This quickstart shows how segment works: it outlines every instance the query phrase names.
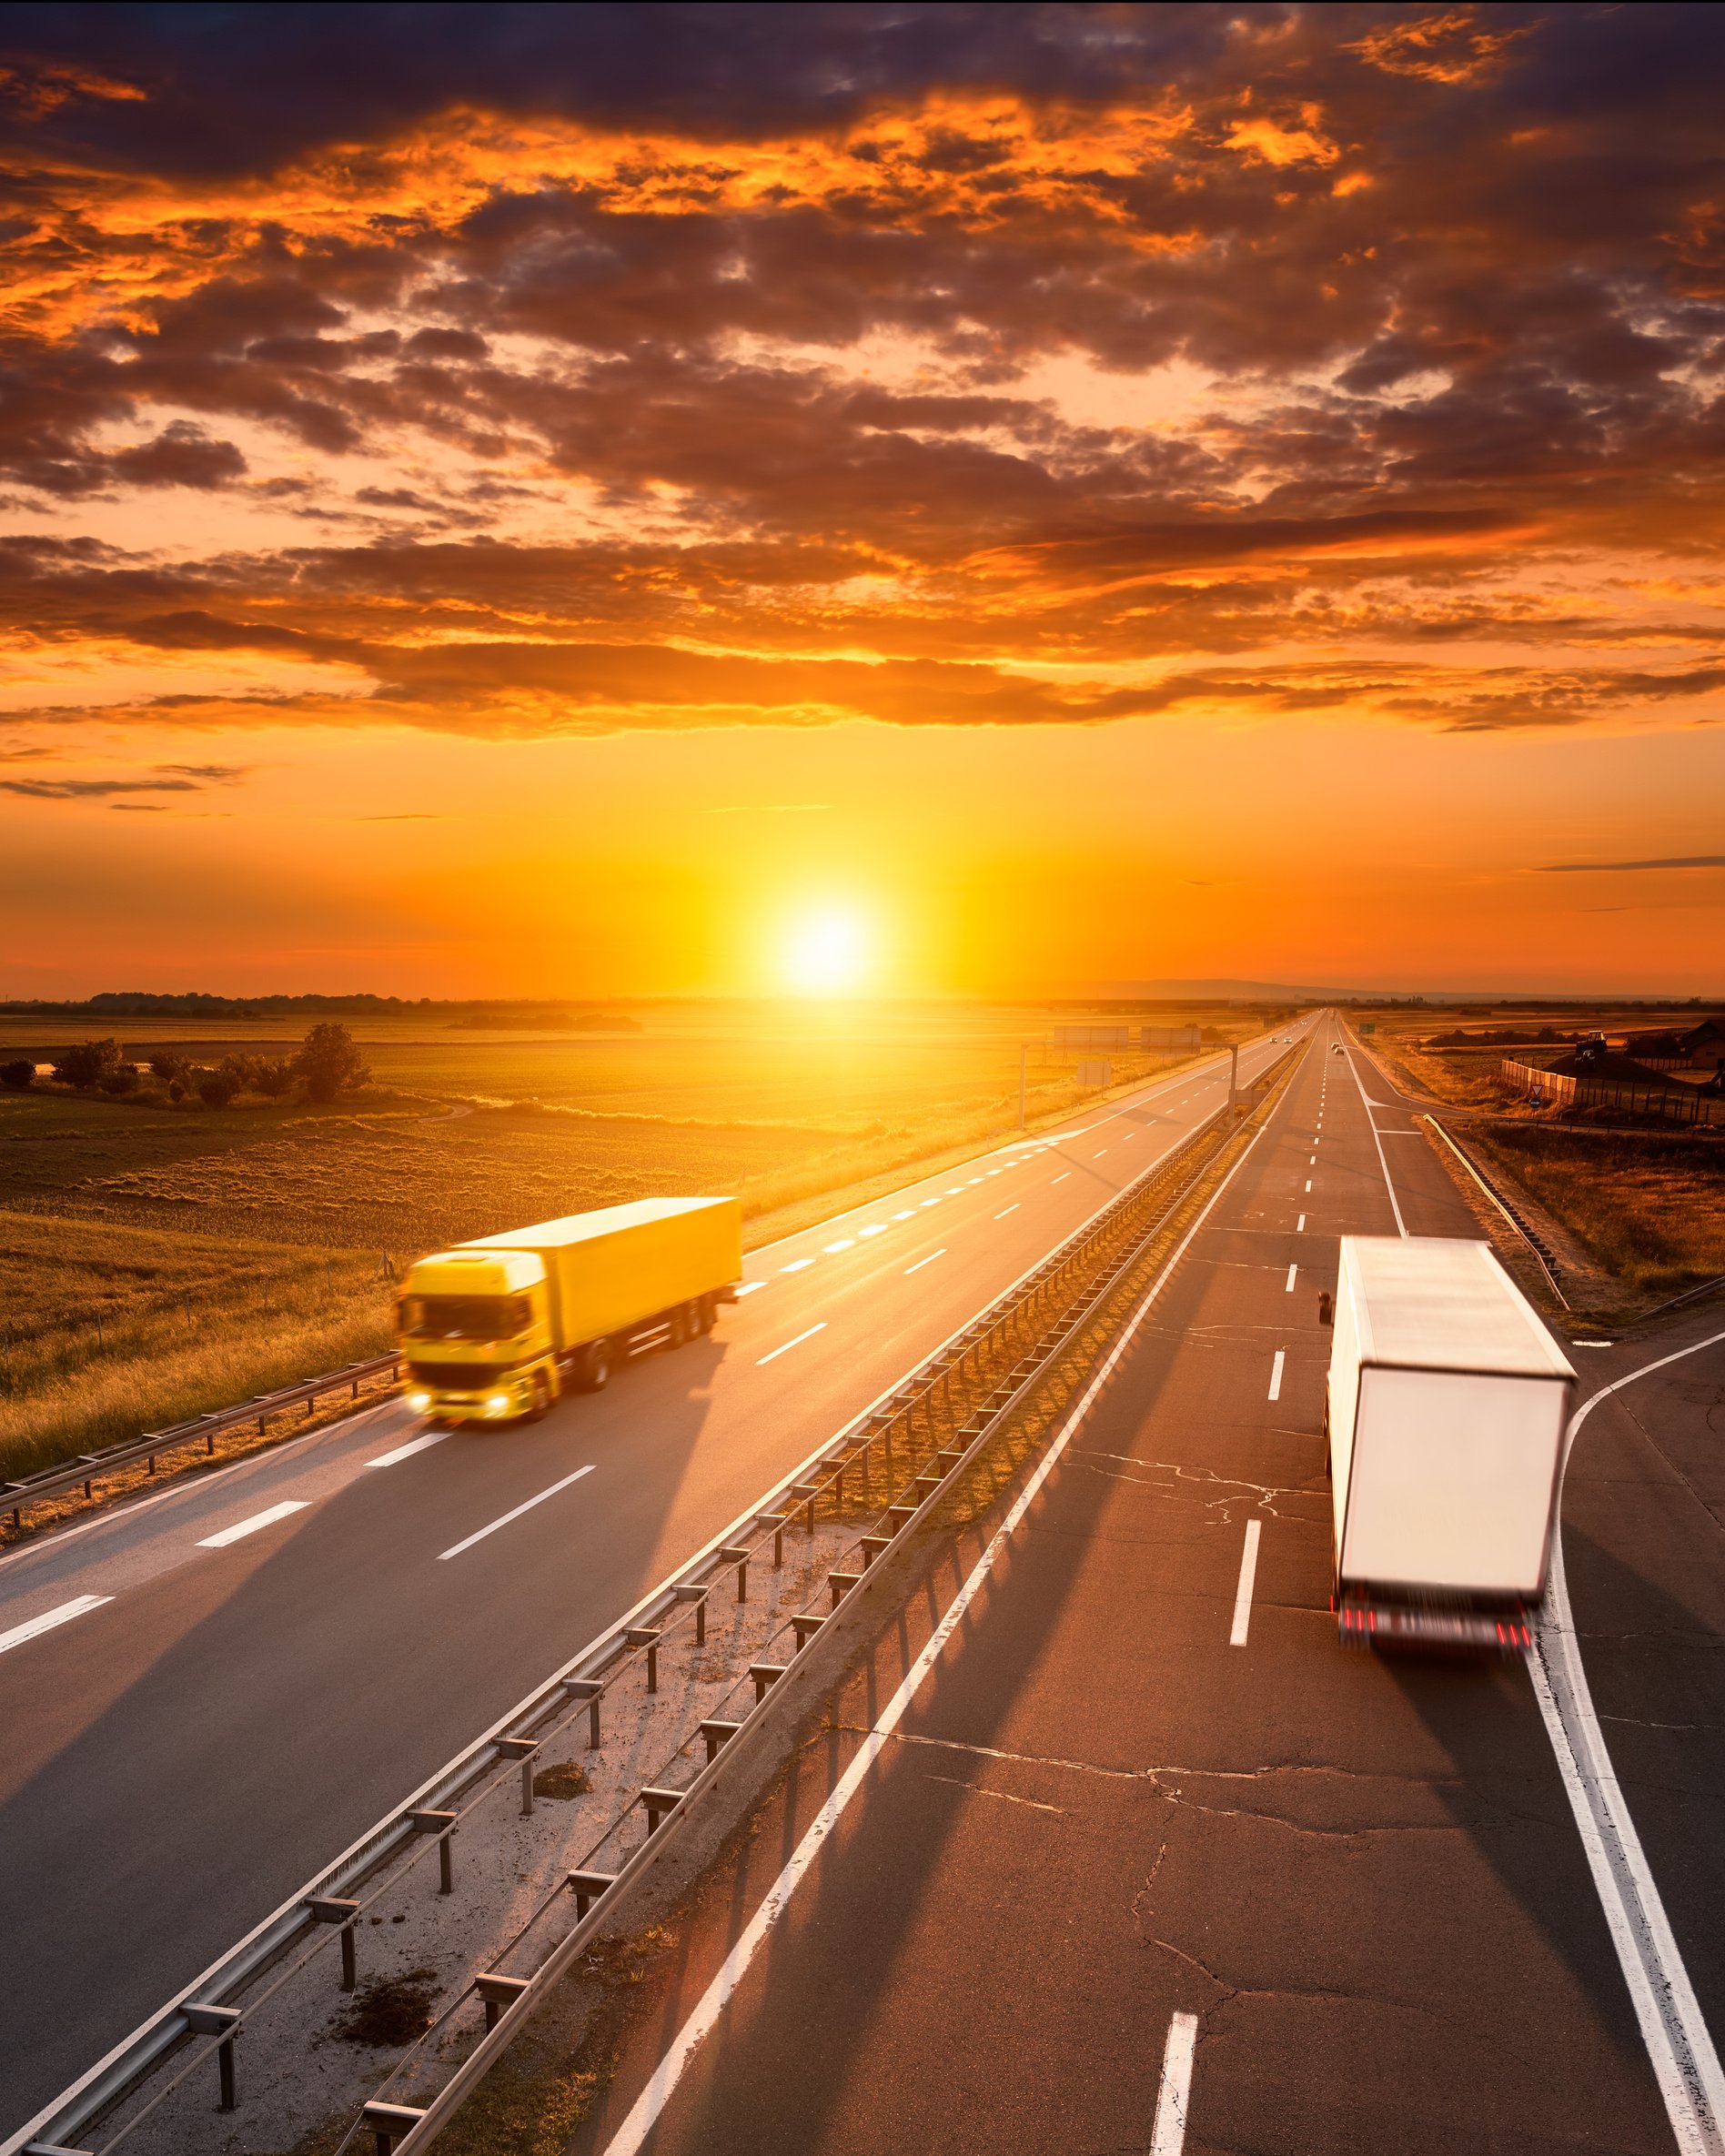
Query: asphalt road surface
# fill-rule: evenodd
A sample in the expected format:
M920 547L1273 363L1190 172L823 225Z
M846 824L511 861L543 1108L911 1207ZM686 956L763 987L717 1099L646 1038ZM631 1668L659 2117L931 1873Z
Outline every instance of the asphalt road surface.
M1384 2151L1669 2151L1676 2142L1527 1668L1379 1658L1339 1646L1332 1616L1322 1407L1330 1335L1317 1325L1317 1291L1335 1285L1338 1234L1478 1234L1443 1167L1366 1059L1331 1054L1329 1025L959 1617L934 1632L978 1557L979 1538L882 1636L733 1858L709 1879L630 2024L617 2076L576 2146L588 2156L975 2156L1384 2155ZM1725 1576L1720 1572L1725 1336L1717 1307L1639 1343L1578 1353L1584 1393L1702 1339L1713 1343L1600 1404L1579 1435L1566 1490L1564 1544L1579 1633L1604 1733L1703 2014L1725 2014Z
M706 1342L637 1362L601 1395L565 1399L536 1427L430 1437L399 1401L24 1548L0 1565L0 1888L6 1949L0 1964L0 2134L23 2121L531 1688L608 1626L1209 1114L1226 1097L1227 1061L1217 1059L751 1255L748 1294ZM1246 1079L1286 1051L1268 1040L1241 1054Z

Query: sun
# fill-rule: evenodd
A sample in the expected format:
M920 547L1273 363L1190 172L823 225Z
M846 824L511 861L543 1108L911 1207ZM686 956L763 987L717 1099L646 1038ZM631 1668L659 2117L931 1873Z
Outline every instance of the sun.
M806 914L792 924L782 943L782 968L786 982L796 992L807 995L838 995L856 991L868 973L871 957L871 941L865 922L856 912L842 907L831 907Z

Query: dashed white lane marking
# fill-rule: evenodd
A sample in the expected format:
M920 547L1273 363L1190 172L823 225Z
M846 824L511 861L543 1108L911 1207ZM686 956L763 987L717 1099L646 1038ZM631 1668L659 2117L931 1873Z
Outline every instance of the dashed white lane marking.
M59 1606L0 1635L0 1653L7 1651L112 1600L112 1596L84 1595Z
M439 1562L453 1558L593 1471L593 1466L589 1464L523 1502L440 1554Z
M791 1274L811 1267L814 1263L814 1259L808 1257L802 1257L790 1262L780 1268L781 1273Z
M1273 1402L1278 1400L1283 1377L1286 1351L1278 1350L1275 1355L1267 1395L1267 1399Z
M1296 1263L1288 1264L1285 1287L1285 1292L1292 1293L1295 1287L1298 1267Z
M873 1224L862 1226L859 1231L859 1237L872 1237L886 1231L886 1224Z
M283 1500L275 1506L212 1536L199 1540L197 1547L222 1548L272 1525L299 1510L308 1508L309 1500Z
M1181 2156L1184 2151L1198 2017L1188 2012L1177 2012L1172 2018L1165 2050L1150 2156Z
M1072 1171L1064 1171L1051 1180L1051 1186L1067 1178Z
M409 1441L384 1455L377 1456L364 1463L368 1468L386 1467L404 1460L443 1441L449 1433L439 1431L425 1434Z
M944 1247L931 1254L904 1270L904 1277L915 1273L923 1266L947 1253Z
M762 1280L755 1280L740 1283L733 1291L733 1299L740 1299L763 1288L768 1283Z
M1304 1213L1298 1216L1296 1224L1296 1232L1305 1232L1306 1216Z
M826 1327L827 1321L819 1321L803 1332L757 1359L758 1366L769 1364Z
M842 1238L822 1247L824 1254L836 1254L854 1246L855 1238Z
M950 1187L943 1195L954 1196L963 1194L964 1185Z
M1093 1154L1093 1158L1099 1158L1104 1156L1108 1149L1107 1147L1104 1147Z
M1309 1194L1312 1188L1312 1182L1308 1178L1305 1183L1304 1188L1306 1193Z
M1308 1165L1315 1165L1315 1154L1308 1157Z
M1019 1209L1018 1204L1014 1203L1003 1210L994 1216L996 1221L1004 1219Z
M913 1218L914 1208L907 1208L896 1212L891 1216L893 1221L901 1221Z
M1235 1601L1229 1645L1243 1647L1247 1642L1256 1571L1261 1532L1261 1522L1255 1517L1246 1523L1243 1553Z

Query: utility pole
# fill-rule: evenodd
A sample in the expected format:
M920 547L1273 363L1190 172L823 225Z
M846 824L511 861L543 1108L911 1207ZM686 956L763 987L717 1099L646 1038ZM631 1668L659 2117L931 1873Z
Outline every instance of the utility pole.
M1230 1043L1230 1058L1229 1104L1230 1113L1236 1112L1238 1100L1238 1043Z
M1018 1126L1021 1133L1026 1129L1026 1086L1027 1043L1021 1042Z

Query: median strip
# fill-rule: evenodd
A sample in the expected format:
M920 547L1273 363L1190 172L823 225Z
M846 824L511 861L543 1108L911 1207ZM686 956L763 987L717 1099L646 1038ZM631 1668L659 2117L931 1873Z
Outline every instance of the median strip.
M574 1483L595 1470L590 1463L523 1502L439 1555L439 1561L445 1561L459 1555Z

